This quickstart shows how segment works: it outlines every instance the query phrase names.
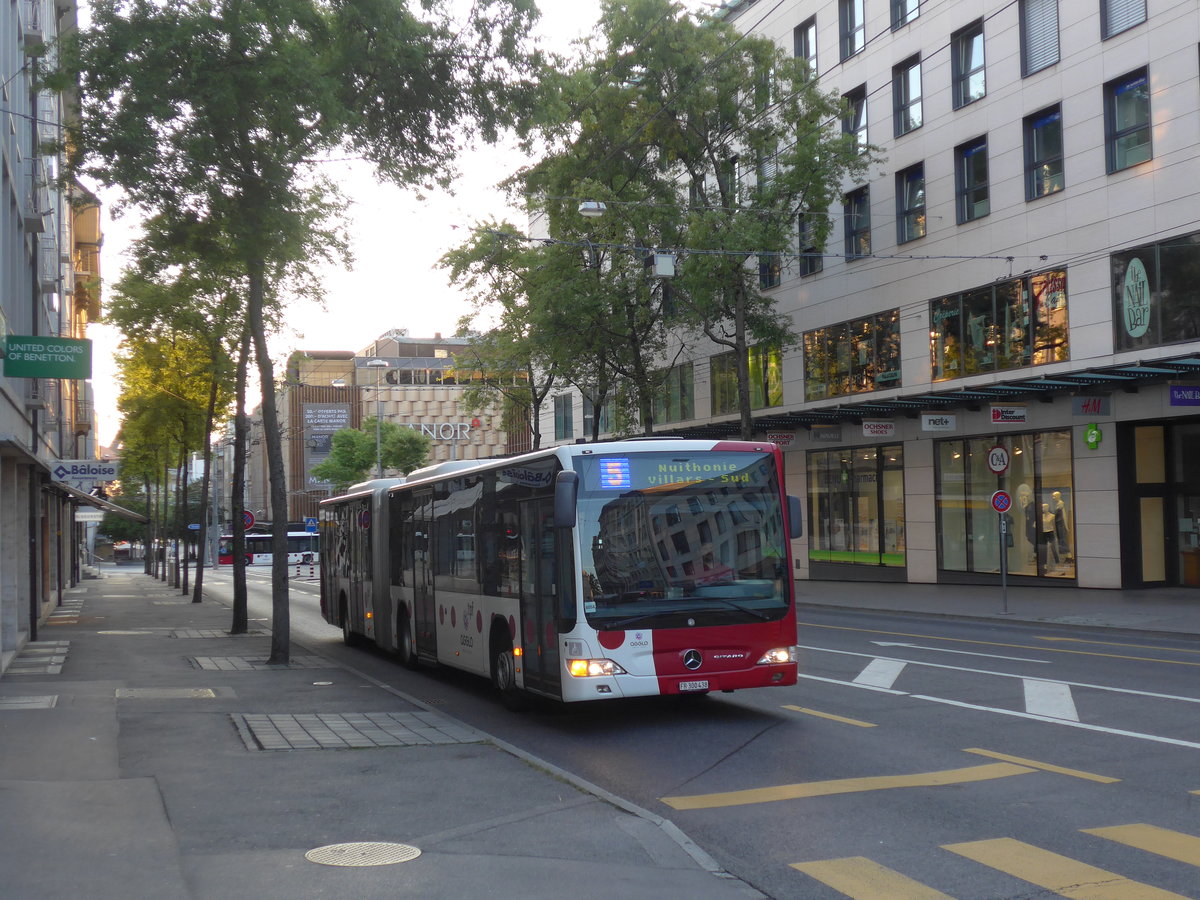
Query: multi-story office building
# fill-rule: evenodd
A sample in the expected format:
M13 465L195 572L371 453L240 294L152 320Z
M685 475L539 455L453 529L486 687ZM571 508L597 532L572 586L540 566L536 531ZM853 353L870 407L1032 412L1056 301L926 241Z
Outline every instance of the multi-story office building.
M488 458L510 452L510 436L504 431L499 414L475 413L461 403L467 379L455 369L454 354L462 351L468 340L460 338L411 338L405 329L393 329L359 351L295 351L289 359L283 388L278 396L288 494L289 521L296 522L316 514L319 501L330 495L330 485L310 475L312 467L328 457L332 435L341 428L360 428L364 420L376 417L418 430L431 439L430 463L456 459ZM269 508L269 483L265 447L261 440L261 419L256 412L252 420L247 470L246 507L262 519Z
M741 30L764 36L809 62L823 89L848 101L842 129L879 148L883 159L862 182L843 184L841 202L825 212L837 223L828 247L797 244L797 255L761 281L804 338L796 348L754 348L755 433L786 445L791 492L805 495L808 536L795 544L798 577L929 582L996 581L1002 555L1013 578L1092 587L1200 585L1200 154L1200 9L1194 0L799 0L728 2L724 14ZM729 359L714 354L675 367L659 432L736 435ZM565 440L578 397L562 396L545 424ZM991 507L997 490L1012 497L1003 515Z
M65 112L63 97L35 79L35 60L52 64L58 36L76 27L75 0L15 0L0 6L0 192L6 200L0 207L0 356L6 357L0 373L0 672L33 634L65 588L79 579L82 531L74 515L80 503L101 505L55 470L61 459L93 459L96 455L92 390L85 373L87 323L99 315L100 208L97 200L79 184L64 187L59 178L61 130Z

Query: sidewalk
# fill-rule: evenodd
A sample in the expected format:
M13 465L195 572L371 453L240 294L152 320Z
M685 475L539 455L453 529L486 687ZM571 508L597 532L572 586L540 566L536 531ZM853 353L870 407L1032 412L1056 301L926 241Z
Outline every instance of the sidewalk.
M749 900L762 894L724 873L671 824L512 750L412 699L361 677L293 642L290 667L268 668L269 634L228 637L229 609L214 602L195 604L134 568L104 566L98 578L83 581L0 678L0 895L18 900L82 897L97 900L349 897L356 898L555 898L581 891L625 899L686 896L695 900Z
M1200 588L1168 588L1149 590L1106 590L1051 586L1008 586L1006 606L1001 586L830 581L797 581L797 604L801 614L806 606L825 606L1009 621L1015 620L1173 634L1200 635Z

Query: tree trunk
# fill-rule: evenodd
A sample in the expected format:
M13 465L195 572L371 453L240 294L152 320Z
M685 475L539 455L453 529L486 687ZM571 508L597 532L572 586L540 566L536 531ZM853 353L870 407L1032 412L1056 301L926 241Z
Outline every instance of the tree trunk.
M232 526L233 580L233 598L231 634L245 634L248 630L248 600L245 561L246 545L245 541L244 506L246 453L249 428L245 411L250 338L248 328L241 335L237 364L234 430L234 463L231 479L230 510Z
M200 528L198 534L195 582L192 603L202 602L203 573L204 569L204 549L207 545L208 536L210 492L213 480L211 476L212 456L211 436L218 393L218 382L215 370L212 377L204 430L204 465L201 495L204 500L204 508L200 517Z
M273 367L267 346L263 318L264 296L264 260L260 257L248 258L249 290L248 315L261 384L263 425L268 464L272 526L272 629L271 652L268 665L288 665L290 652L290 619L287 556L287 492L275 392Z
M746 298L744 284L739 280L734 289L734 323L735 357L737 377L738 399L740 418L740 435L742 440L749 441L753 439L753 425L749 379L748 348L745 319Z

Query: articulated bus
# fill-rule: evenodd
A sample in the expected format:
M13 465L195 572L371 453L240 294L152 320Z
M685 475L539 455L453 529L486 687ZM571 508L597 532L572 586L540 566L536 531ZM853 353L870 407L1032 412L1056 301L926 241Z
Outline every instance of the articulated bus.
M307 532L287 532L288 565L313 564L319 562L319 534ZM265 533L246 533L245 537L246 545L245 562L251 566L268 565L272 563L273 556L271 543L273 535ZM230 566L233 562L233 535L222 535L218 545L218 564Z
M341 628L347 644L366 641L393 652L408 666L436 663L490 677L506 705L518 707L532 694L562 702L672 694L699 694L797 682L796 620L789 539L800 535L800 502L783 491L781 451L772 443L674 439L638 439L564 446L502 460L448 462L396 479L368 482L320 504L322 613L326 621Z

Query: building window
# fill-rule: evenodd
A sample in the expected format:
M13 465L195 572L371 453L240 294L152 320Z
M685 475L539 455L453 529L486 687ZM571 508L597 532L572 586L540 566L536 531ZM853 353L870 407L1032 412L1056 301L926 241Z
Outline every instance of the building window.
M984 97L986 92L985 77L985 62L983 22L979 20L953 34L951 39L952 59L952 88L954 109L958 109Z
M555 440L569 440L574 438L573 415L573 399L570 394L554 396L554 434Z
M802 24L795 27L793 32L794 48L794 57L805 60L808 64L808 77L815 77L817 73L817 37L815 15Z
M956 184L958 223L962 224L988 215L990 211L987 142L986 137L982 137L959 146L955 149L956 169Z
M1200 340L1200 293L1195 289L1200 269L1200 232L1192 232L1166 241L1142 246L1113 254L1111 258L1113 301L1114 345L1117 351L1134 350L1183 342Z
M842 62L863 50L865 46L865 33L864 0L839 0L840 55Z
M671 368L666 373L659 392L654 401L653 412L656 424L668 424L694 419L694 388L693 365L690 361Z
M990 498L998 488L1011 493L1014 502L1005 516L1004 549L1008 574L1071 579L1075 576L1072 457L1071 430L1039 433L1007 434L941 441L935 443L938 564L946 572L1000 573L1000 517L990 508ZM988 465L990 451L999 444L1008 452L1010 464L1002 474L995 474Z
M919 14L920 0L891 0L891 28L895 30L913 21Z
M848 260L869 256L871 252L871 232L869 186L864 186L846 194L844 205L845 253Z
M1147 69L1143 69L1118 79L1105 85L1105 114L1107 142L1108 172L1112 173L1147 161L1152 159L1150 116L1150 95Z
M582 398L582 432L584 437L590 438L593 433L596 406L592 393L584 391ZM613 411L613 401L610 393L600 405L599 426L597 433L602 434L612 431Z
M798 262L800 277L811 275L822 271L823 265L823 257L821 248L817 242L813 220L809 215L802 213L799 217L797 226L799 255Z
M764 253L759 255L759 286L763 289L768 289L776 287L781 283L782 264L780 255L776 253Z
M1020 19L1022 62L1022 76L1028 76L1059 62L1058 7L1058 0L1020 0Z
M808 452L809 520L812 524L809 555L810 562L902 567L906 562L903 463L903 446L898 444Z
M940 298L930 303L930 347L932 380L937 381L1062 361L1069 359L1066 278L1065 270L1053 270L1000 282Z
M1024 121L1026 169L1026 199L1031 200L1063 190L1065 184L1061 106L1054 106L1027 117Z
M782 371L782 351L779 345L759 344L748 348L748 356L750 399L751 409L757 409L776 406L783 404ZM738 412L736 359L733 351L710 357L710 369L712 416Z
M872 316L809 331L804 333L805 399L811 401L837 396L901 387L899 309L893 309Z
M897 219L897 242L901 244L926 236L925 196L925 184L923 162L896 173Z
M893 68L894 133L897 138L922 126L921 68L919 55L901 63Z
M1101 22L1102 38L1107 39L1146 21L1146 0L1101 0Z
M842 130L844 134L853 135L856 148L860 154L865 152L868 140L867 123L867 104L866 85L864 84L844 94L845 112L842 122Z

